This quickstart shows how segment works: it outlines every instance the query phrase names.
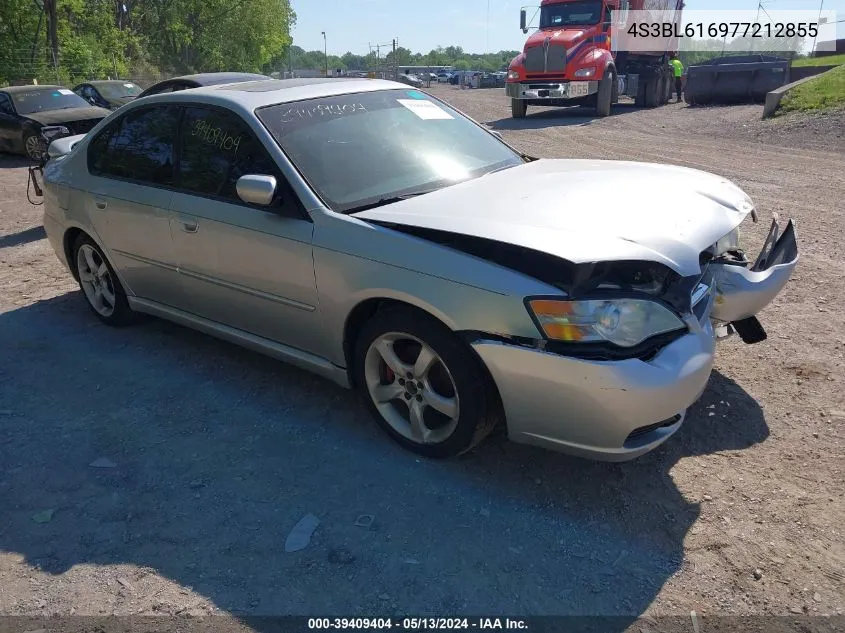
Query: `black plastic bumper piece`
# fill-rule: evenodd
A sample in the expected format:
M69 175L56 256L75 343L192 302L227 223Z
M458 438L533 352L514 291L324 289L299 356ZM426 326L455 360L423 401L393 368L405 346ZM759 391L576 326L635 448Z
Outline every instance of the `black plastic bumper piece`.
M767 335L762 325L756 317L753 316L742 320L733 322L731 324L744 343L749 344L754 344L767 340Z

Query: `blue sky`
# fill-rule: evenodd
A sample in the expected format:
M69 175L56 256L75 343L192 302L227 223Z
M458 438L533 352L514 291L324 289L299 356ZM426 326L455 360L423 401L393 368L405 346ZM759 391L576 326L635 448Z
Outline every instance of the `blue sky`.
M348 51L358 54L367 54L369 44L389 44L395 36L401 46L424 53L438 46L459 45L469 52L483 53L487 50L489 37L489 51L521 49L524 37L519 29L519 11L522 6L537 6L540 0L489 0L489 32L487 17L488 0L290 0L298 18L293 34L295 44L307 50L323 50L322 31L326 31L329 54L342 54ZM688 10L757 9L758 0L687 0ZM770 10L819 10L820 0L767 0L763 3ZM824 0L824 9L838 11L837 20L845 19L845 0ZM845 37L845 23L839 23L839 37Z

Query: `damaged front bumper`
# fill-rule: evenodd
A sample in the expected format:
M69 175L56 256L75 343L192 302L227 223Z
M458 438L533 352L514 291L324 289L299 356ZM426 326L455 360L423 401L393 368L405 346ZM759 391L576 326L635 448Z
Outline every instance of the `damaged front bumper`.
M749 343L764 339L765 335L755 315L772 301L783 288L797 265L798 251L794 225L790 220L783 232L775 219L763 250L755 263L716 261L710 265L715 290L700 316L690 315L685 319L690 331L659 351L653 358L597 361L575 358L501 340L476 340L471 344L487 367L498 388L506 414L508 434L511 440L603 461L627 461L651 451L672 436L682 425L688 409L703 393L712 370L718 329L736 331Z
M716 261L711 266L715 288L715 304L711 315L717 322L717 328L722 332L730 333L735 330L746 343L755 343L766 339L766 334L755 316L779 294L788 281L797 265L799 257L794 223L790 220L782 231L777 217L775 217L761 252L754 264L743 261Z

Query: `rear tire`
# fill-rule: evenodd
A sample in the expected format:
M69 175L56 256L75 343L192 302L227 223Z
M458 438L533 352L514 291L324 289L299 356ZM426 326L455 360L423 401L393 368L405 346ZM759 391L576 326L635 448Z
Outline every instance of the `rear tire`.
M129 306L125 292L116 274L100 248L88 235L80 234L72 249L73 263L78 282L89 307L99 319L107 325L119 327L131 324L136 320L136 315Z
M401 307L378 312L363 327L356 342L353 363L355 382L372 415L385 432L404 448L426 457L441 458L456 456L472 449L494 429L501 417L501 409L495 387L485 368L469 347L439 321L416 309Z
M515 119L521 119L526 117L527 111L527 102L524 100L512 98L511 103L512 117Z
M598 91L596 98L596 117L603 118L609 116L612 108L614 88L614 84L616 80L616 76L612 69L608 69L604 76L600 81Z
M660 81L659 77L654 77L646 84L645 91L645 107L650 108L656 107L659 103L659 97Z

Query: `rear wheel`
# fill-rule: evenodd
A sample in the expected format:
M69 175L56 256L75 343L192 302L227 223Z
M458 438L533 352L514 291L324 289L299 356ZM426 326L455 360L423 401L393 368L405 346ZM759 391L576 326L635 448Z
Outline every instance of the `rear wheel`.
M660 86L660 77L654 77L646 83L645 94L645 107L649 108L653 108L659 105L660 100L659 96Z
M135 316L128 304L125 292L114 271L97 244L87 235L81 234L75 243L73 251L74 262L79 284L89 306L98 318L108 325L117 326L127 325L134 321Z
M374 417L383 430L402 446L423 456L440 458L454 456L468 451L489 434L500 418L500 408L494 387L484 368L465 343L432 317L411 308L397 308L378 313L365 325L357 340L354 362L356 383Z
M525 117L527 113L527 102L524 100L512 98L511 103L512 117L516 119L520 119Z

